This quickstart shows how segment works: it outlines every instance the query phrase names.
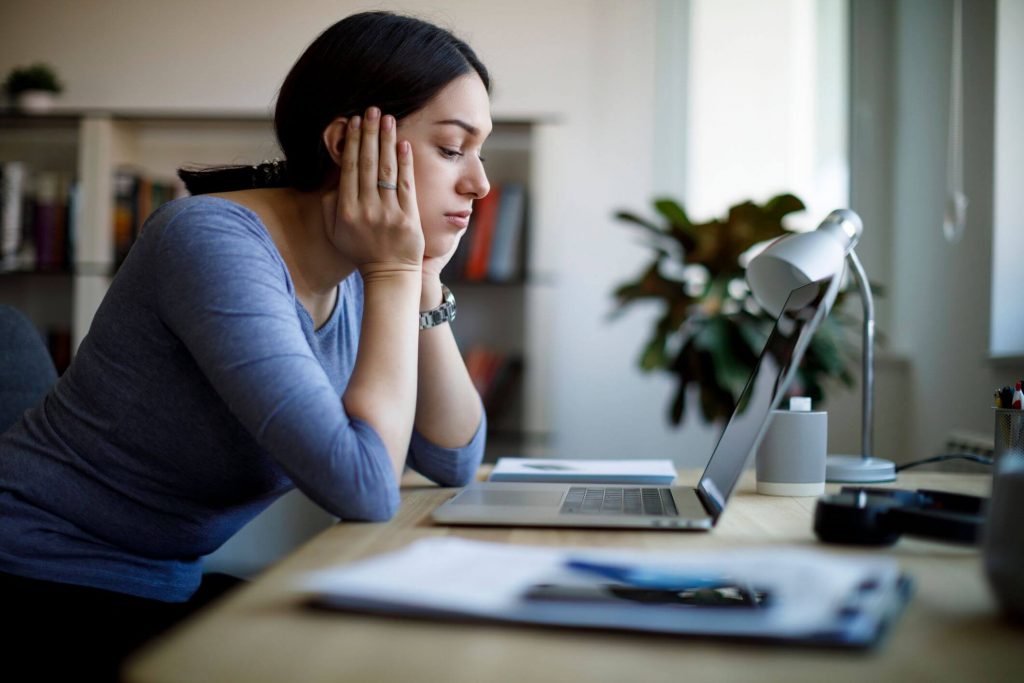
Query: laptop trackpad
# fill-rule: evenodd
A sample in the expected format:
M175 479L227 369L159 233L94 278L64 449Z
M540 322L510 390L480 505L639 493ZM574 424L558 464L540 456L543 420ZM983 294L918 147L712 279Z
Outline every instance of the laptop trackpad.
M533 506L558 507L561 501L563 491L533 491L524 489L492 490L468 489L450 501L450 505L468 504L490 506Z

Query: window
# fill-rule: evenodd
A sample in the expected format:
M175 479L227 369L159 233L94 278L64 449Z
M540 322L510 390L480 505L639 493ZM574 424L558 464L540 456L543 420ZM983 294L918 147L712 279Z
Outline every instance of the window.
M992 299L989 353L994 357L1024 356L1024 298L1021 294L1024 269L1021 264L1024 253L1024 215L1018 205L1020 188L1024 186L1024 127L1020 126L1019 115L1024 109L1024 79L1020 78L1019 65L1024 64L1024 44L1018 39L1024 30L1024 3L1012 0L1001 0L997 3L996 78L994 150L995 161L994 178Z
M692 0L689 4L689 63L687 73L685 163L685 200L689 213L698 220L720 215L731 205L748 198L760 202L779 192L793 192L807 204L808 211L794 218L793 228L812 229L833 209L849 205L847 7L846 0L779 0L768 3L758 0Z

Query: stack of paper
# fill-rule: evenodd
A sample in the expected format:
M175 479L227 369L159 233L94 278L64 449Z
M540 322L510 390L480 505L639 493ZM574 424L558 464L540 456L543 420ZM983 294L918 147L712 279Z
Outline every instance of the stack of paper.
M498 460L489 477L489 481L508 482L594 483L608 483L670 485L677 476L672 461L667 459L628 459L594 460L523 458L503 457Z
M438 618L468 617L552 625L758 639L863 648L876 642L906 602L910 584L890 558L831 555L814 551L783 549L759 549L706 553L646 553L520 546L484 543L452 538L431 538L365 561L307 575L298 588L313 595L315 604L327 608Z

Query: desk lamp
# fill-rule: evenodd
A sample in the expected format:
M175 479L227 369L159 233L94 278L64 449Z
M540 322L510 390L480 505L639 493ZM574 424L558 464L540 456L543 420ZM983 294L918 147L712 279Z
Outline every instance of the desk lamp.
M861 263L854 250L863 232L862 221L856 213L846 208L831 212L814 231L786 236L776 240L749 262L747 269L747 280L753 294L762 307L773 316L779 316L790 293L794 288L831 275L841 275L847 262L854 273L863 305L863 369L861 455L828 455L826 463L826 480L834 482L868 483L895 480L895 467L892 461L873 457L873 391L874 309L871 288Z

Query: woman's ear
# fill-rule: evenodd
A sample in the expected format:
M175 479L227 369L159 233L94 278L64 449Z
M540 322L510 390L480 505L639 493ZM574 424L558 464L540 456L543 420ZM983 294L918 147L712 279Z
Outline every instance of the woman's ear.
M324 130L322 136L323 142L335 165L340 166L345 135L349 119L346 117L338 117L331 121Z

